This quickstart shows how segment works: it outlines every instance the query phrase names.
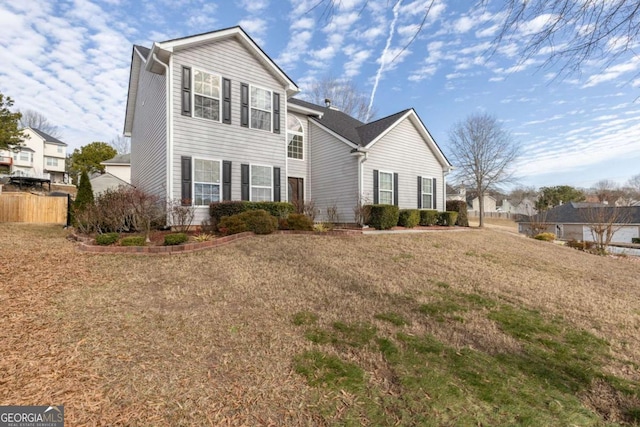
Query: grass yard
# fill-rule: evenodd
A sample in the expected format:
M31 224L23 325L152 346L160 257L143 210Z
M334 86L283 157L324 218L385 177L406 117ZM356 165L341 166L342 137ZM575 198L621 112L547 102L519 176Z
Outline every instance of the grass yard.
M0 255L0 404L65 404L67 425L394 425L459 426L472 425L589 426L640 425L640 262L597 256L491 229L433 233L339 237L285 235L256 237L204 252L169 256L91 255L78 252L63 230L55 227L0 224L0 232L6 244Z

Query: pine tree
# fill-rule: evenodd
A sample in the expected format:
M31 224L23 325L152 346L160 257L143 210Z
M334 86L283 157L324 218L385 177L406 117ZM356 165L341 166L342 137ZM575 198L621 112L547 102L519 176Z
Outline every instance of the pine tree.
M87 206L94 203L94 197L92 188L88 173L85 169L81 175L80 182L78 188L78 192L74 204L75 209L78 211L82 211Z

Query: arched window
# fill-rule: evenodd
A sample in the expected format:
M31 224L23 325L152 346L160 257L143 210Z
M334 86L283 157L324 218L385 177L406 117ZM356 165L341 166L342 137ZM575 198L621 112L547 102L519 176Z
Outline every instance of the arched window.
M298 118L292 115L287 115L287 126L288 148L288 158L297 159L303 160L303 129L302 124Z

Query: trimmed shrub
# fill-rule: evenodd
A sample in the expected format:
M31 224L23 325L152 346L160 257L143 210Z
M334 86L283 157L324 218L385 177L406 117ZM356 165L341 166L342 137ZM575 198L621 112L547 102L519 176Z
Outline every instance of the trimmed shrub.
M164 244L168 246L169 245L178 245L184 243L188 241L188 237L187 234L183 233L175 233L173 234L169 234L165 235L164 240Z
M239 201L224 201L222 202L215 202L210 204L210 215L213 223L218 224L223 217L236 215L247 211L262 210L277 218L286 218L291 213L295 212L295 208L293 204L285 202L261 202Z
M640 244L640 238L633 237L631 240L631 242L636 244Z
M399 211L398 225L408 228L412 228L416 226L420 223L420 211L416 209L404 209Z
M439 214L437 210L420 210L420 220L419 225L424 226L432 226L437 224L438 222L438 216Z
M120 240L120 245L123 246L145 246L146 244L146 240L145 236L127 236L129 237L125 237Z
M293 230L313 231L313 223L311 219L303 214L299 214L293 213L288 216L287 220L288 229Z
M464 227L469 227L468 216L468 210L466 201L458 200L451 200L446 202L446 210L448 211L457 212L458 214L456 225Z
M384 205L379 204L375 205L370 205L370 213L368 225L380 230L390 229L398 224L399 214L399 207L392 205Z
M534 239L543 241L552 242L554 241L556 237L555 234L546 232L545 233L541 233L534 236Z
M221 234L225 235L229 235L236 234L248 231L247 225L243 219L238 217L239 213L238 215L228 216L222 218L218 224L218 230Z
M454 226L456 223L457 218L458 214L457 212L447 211L443 212L440 212L438 216L438 224L444 226Z
M96 244L101 245L111 245L117 242L119 238L119 234L115 232L99 234L95 237Z

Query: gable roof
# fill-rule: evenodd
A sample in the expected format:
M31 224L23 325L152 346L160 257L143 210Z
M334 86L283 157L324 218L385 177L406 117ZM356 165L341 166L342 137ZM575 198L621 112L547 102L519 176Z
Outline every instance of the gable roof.
M104 161L99 164L104 165L130 165L130 153L126 153L128 154L119 154L112 158L108 160Z
M99 194L109 189L113 189L122 186L127 187L131 187L135 188L133 185L107 172L90 178L91 183L94 194Z
M623 212L622 214L625 218L625 223L636 224L640 224L640 206L622 206L618 207L605 205L599 203L569 202L529 217L519 221L526 223L531 222L532 219L538 222L565 224L583 224L587 223L586 215L589 208L601 208L605 210L606 216L613 215L616 209Z
M167 64L170 54L176 50L187 48L230 38L236 38L246 48L268 69L286 86L287 96L291 96L300 91L298 87L278 65L270 58L240 26L235 26L227 28L199 34L154 43L154 44L149 52L141 52L146 58L150 58L153 54L157 54L157 56ZM147 61L147 71L163 73L164 69L153 61Z
M36 128L30 127L28 128L32 130L32 131L42 138L46 143L55 144L53 145L67 146L68 144L63 142L56 138Z
M365 123L349 115L334 108L321 106L296 98L289 98L288 103L322 112L322 117L310 117L313 121L351 143L356 148L361 147L367 149L372 147L382 137L405 119L410 119L418 129L427 144L431 149L438 160L444 167L451 168L452 166L418 116L414 109L407 109L369 123Z

